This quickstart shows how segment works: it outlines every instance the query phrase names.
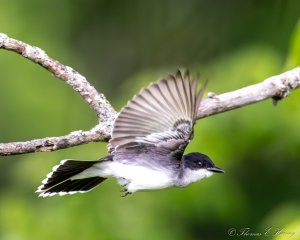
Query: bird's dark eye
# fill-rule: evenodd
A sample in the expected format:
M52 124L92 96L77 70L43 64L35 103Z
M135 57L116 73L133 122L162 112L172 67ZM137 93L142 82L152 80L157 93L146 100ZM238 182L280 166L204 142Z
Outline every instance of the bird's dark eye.
M202 162L198 162L198 165L201 166L202 166Z

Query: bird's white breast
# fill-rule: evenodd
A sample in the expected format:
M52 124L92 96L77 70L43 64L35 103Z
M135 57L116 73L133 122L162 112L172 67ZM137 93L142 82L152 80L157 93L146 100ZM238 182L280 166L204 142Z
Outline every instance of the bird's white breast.
M173 180L169 175L158 169L156 170L149 168L141 166L123 164L118 162L111 162L109 167L111 171L111 175L119 180L120 185L124 180L124 179L128 180L128 185L125 186L129 192L135 192L141 190L150 190L166 188L174 185Z
M193 170L189 169L185 169L183 177L180 179L179 184L179 185L183 187L188 185L194 182L199 181L204 178L206 178L212 176L213 174L212 172L205 169Z

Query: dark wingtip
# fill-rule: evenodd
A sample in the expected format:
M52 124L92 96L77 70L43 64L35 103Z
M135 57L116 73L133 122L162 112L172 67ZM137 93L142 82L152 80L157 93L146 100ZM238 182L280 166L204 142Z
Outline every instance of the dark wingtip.
M182 78L182 74L180 70L181 69L177 69L176 73L174 74L176 75L172 75L171 73L172 78L174 78L178 80L179 79L184 79Z
M175 75L177 79L178 78L184 79L186 78L190 79L190 73L189 69L182 70L178 69L177 70Z
M190 73L188 69L186 69L184 73L184 79L187 79L189 82L190 78Z

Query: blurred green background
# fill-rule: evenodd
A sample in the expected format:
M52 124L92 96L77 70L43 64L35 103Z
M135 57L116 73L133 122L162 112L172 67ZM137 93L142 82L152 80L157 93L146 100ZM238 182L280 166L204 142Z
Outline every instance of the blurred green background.
M243 228L250 228L249 233L262 233L261 238L266 239L300 239L300 126L299 89L273 108L271 100L201 120L197 123L195 137L186 151L198 151L208 154L216 164L226 170L226 174L221 174L194 184L184 189L170 189L152 192L141 192L125 198L120 198L119 187L114 180L109 180L92 192L63 197L39 198L34 192L50 169L63 158L86 159L98 159L106 154L106 143L93 143L51 153L38 153L0 158L0 240L80 239L127 240L236 239L255 239L244 234ZM295 67L300 64L300 2L296 0L195 1L138 1L54 0L50 1L30 0L0 0L0 32L44 49L49 55L85 75L92 84L107 97L117 111L142 87L180 68L189 68L193 74L200 73L204 79L209 79L207 90L218 94L259 82L268 77ZM11 52L0 50L0 142L22 141L49 136L59 136L79 129L88 130L98 122L94 113L69 86L51 76L46 70ZM295 234L290 238L287 231Z

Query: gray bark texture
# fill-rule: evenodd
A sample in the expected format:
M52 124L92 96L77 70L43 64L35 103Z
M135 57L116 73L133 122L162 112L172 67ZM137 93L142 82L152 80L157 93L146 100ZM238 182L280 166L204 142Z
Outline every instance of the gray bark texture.
M93 109L97 116L99 123L90 130L85 132L81 130L72 132L64 136L54 137L48 137L22 142L0 143L0 156L4 156L36 152L48 152L88 143L100 141L107 142L110 138L112 127L117 114L104 95L100 93L88 82L86 78L70 67L64 65L48 56L42 49L30 45L21 41L11 38L4 34L0 33L0 49L8 50L15 52L45 68L57 78L62 80L80 94L84 101ZM275 76L270 77L257 84L248 86L234 91L217 95L209 93L207 98L202 101L198 110L197 119L202 118L241 107L271 98L274 104L279 100L288 96L291 91L300 87L300 67L295 68Z

